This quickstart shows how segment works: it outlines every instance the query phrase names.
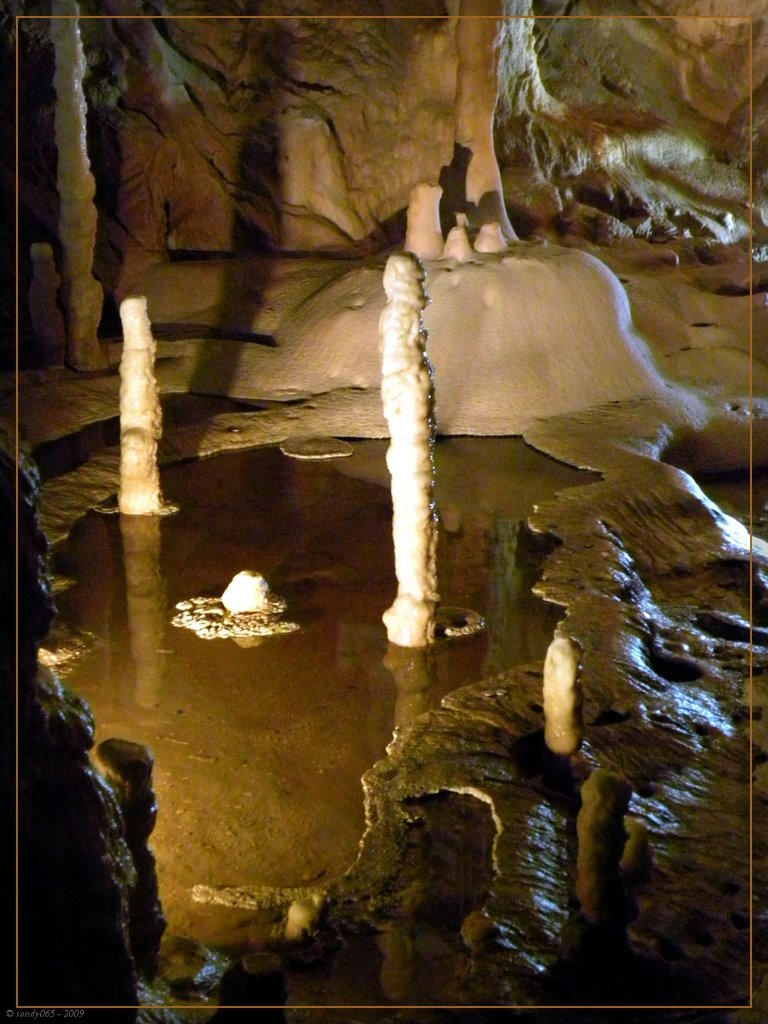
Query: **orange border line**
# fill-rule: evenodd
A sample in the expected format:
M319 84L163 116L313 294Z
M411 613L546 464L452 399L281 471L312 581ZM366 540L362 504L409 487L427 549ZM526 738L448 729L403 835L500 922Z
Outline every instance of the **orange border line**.
M15 70L16 78L15 101L15 247L16 298L15 321L15 356L16 378L14 414L14 441L15 473L14 486L15 544L15 690L14 698L15 736L14 768L15 772L14 857L14 873L15 895L14 903L15 923L15 995L17 1007L19 1000L19 945L18 940L20 924L19 911L19 791L19 662L20 630L19 607L19 439L19 354L20 264L20 230L19 177L19 35L17 18L15 38Z
M472 18L476 22L574 22L600 22L609 18L613 22L748 22L752 25L753 14L16 14L16 22L23 20L37 20L45 23L54 18L76 18L82 22L94 22L119 19L123 22L164 22L206 22L210 20L235 20L239 22L447 22Z
M749 949L750 953L749 974L749 1009L753 1007L754 993L753 961L754 957L754 932L753 919L754 897L753 822L753 658L753 593L752 574L753 552L753 342L754 307L753 294L754 275L753 262L753 214L754 208L753 179L753 19L750 15L749 24L749 119L749 160L748 164L749 186L749 329L748 352L749 394L749 509L748 516L750 541L749 548L750 579L749 592L749 626L750 630L749 655L748 703L749 713L749 819L748 839L749 851Z
M618 22L677 22L682 19L703 22L749 22L749 115L750 137L749 175L750 272L749 351L750 430L749 434L750 488L749 514L751 578L753 558L753 336L754 324L753 291L754 279L753 258L754 171L753 162L753 78L754 14L503 14L374 14L179 14L171 15L139 14L15 14L15 263L16 285L15 335L16 384L14 413L15 489L15 653L16 657L15 728L15 796L15 983L16 1009L64 1010L66 1006L20 1005L18 999L18 933L19 917L18 894L18 654L19 632L18 607L18 404L19 286L18 100L19 86L18 24L24 20L51 20L56 17L82 20L172 20L176 22L235 19L244 22L330 22L334 20L368 20L373 23L388 20L443 20L528 20L614 20ZM752 749L753 727L752 704L753 676L753 589L750 583L750 675L749 680L750 734L749 781L750 804L749 821L750 884L750 1001L741 1004L691 1005L588 1005L584 1004L530 1005L447 1005L421 1004L397 1006L390 1004L337 1005L333 1004L290 1004L292 1010L644 1010L753 1010L754 968L753 756ZM90 1005L85 1010L177 1010L214 1012L214 1005L133 1004L124 1006ZM222 1009L286 1010L284 1005L272 1007L252 1006Z

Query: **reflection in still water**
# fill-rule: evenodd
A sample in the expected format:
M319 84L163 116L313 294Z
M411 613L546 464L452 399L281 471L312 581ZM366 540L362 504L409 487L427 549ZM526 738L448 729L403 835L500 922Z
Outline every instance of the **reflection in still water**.
M394 679L397 691L394 716L394 730L401 729L409 725L412 721L437 703L437 679L432 648L406 648L390 643L383 661L384 667L390 671Z
M135 670L135 701L140 708L149 709L156 707L161 700L163 660L162 644L165 625L165 598L160 567L160 532L161 520L158 516L120 514L120 522L126 583L126 593L129 642Z

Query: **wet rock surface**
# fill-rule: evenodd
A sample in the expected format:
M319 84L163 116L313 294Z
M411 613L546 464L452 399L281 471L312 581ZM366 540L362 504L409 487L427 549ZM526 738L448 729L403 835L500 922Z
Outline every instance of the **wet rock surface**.
M747 546L732 543L723 516L700 500L686 475L597 439L593 433L589 461L606 474L604 483L566 492L537 510L530 523L563 541L546 560L540 591L567 608L567 629L582 647L585 739L581 752L569 759L548 754L542 740L540 674L534 669L510 673L451 695L397 736L384 759L365 776L367 829L357 863L331 894L332 918L343 933L365 927L384 937L399 929L401 996L419 963L419 941L427 945L429 925L419 924L419 907L428 901L430 870L422 870L415 895L409 849L437 849L462 821L455 808L437 828L427 806L463 794L488 807L495 837L484 855L465 847L473 873L484 876L466 910L483 915L483 928L449 926L447 1001L474 1004L628 1003L653 1006L745 1004L749 1001L749 732L748 651L743 632L729 642L722 639L722 616L748 616L750 565ZM653 853L653 871L637 892L638 917L628 926L628 945L574 939L577 785L598 767L616 772L632 785L631 814L646 824ZM549 420L532 432L532 441L556 455L574 457L573 431ZM718 609L716 636L702 626L700 607ZM766 850L755 832L755 878L760 879ZM617 434L625 411L617 405L608 413ZM682 658L651 656L658 647L686 653ZM653 1019L686 1019L681 1011L669 1010ZM765 672L760 650L752 655L757 674ZM758 782L756 818L765 802ZM605 427L605 409L591 421ZM412 981L409 995L418 999L418 985Z

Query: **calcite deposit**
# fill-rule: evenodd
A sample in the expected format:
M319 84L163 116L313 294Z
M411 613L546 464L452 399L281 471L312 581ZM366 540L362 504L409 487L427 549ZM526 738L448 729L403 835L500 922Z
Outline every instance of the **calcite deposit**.
M98 215L94 202L96 185L91 169L87 147L86 102L83 85L86 67L79 26L79 9L75 0L56 0L53 5L50 29L56 55L54 83L57 98L56 107L57 185L59 196L59 232L63 253L63 304L66 312L67 362L76 370L102 369L106 361L96 333L102 316L103 289L93 276L93 267Z
M121 305L121 319L123 327L123 350L120 365L120 422L121 444L120 483L118 506L121 513L132 515L152 515L160 513L163 507L160 485L157 449L162 429L162 412L155 376L155 360L156 344L147 315L146 298L127 298Z
M427 355L421 317L426 300L423 269L418 261L408 256L391 256L388 261L383 281L388 300L379 324L382 402L390 433L387 465L392 478L393 526L395 565L398 587L395 602L383 615L389 641L404 647L424 647L434 639L436 609L438 601L436 566L437 529L434 499L434 471L432 456L435 432L433 370Z
M567 755L574 754L581 744L583 726L581 718L581 696L579 684L579 651L568 636L556 636L548 648L544 664L543 699L545 722L545 742L553 753Z
M177 613L172 620L172 624L190 629L203 639L229 639L242 640L291 633L299 628L296 623L281 620L287 605L284 599L270 591L267 582L261 574L248 570L239 572L230 582L220 598L196 597L178 602L176 606Z

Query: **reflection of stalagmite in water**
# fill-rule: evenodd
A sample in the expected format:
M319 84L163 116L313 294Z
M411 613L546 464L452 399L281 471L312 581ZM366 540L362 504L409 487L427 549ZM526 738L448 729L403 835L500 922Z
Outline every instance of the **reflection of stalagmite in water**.
M433 493L434 409L432 367L426 355L421 313L427 301L423 286L424 272L418 260L406 255L394 255L388 259L384 275L384 286L388 299L379 323L382 370L382 399L391 439L386 461L391 475L393 510L393 533L398 591L396 601L383 616L390 642L406 647L422 647L433 641L437 601L436 560L437 532Z
M161 433L162 413L154 371L156 344L147 314L147 301L143 296L123 300L120 309L124 340L121 363L120 412L121 447L119 509L121 513L136 515L153 515L161 512L163 507L157 461L157 447Z
M55 126L57 150L57 183L60 207L59 234L62 247L62 295L65 312L67 339L67 363L76 370L90 370L105 367L106 359L97 337L103 302L103 290L92 274L97 224L97 212L94 204L95 181L90 169L86 138L86 104L83 88L86 65L79 29L79 7L73 0L55 0L51 8L50 30L55 52L54 86L56 91Z
M135 699L138 706L149 709L156 707L160 700L162 679L162 650L165 622L165 606L160 567L160 518L152 516L132 516L120 515L120 522L126 579L127 607L130 646L135 668Z
M581 904L581 915L591 925L608 926L621 931L636 914L636 906L626 886L620 864L627 839L624 821L632 791L627 781L614 772L604 769L596 769L581 787L581 807L577 819L578 848L576 893Z
M397 690L394 719L394 729L402 729L431 707L433 703L430 693L436 681L436 677L431 650L427 648L415 649L406 649L391 643L383 662L385 668L392 672Z
M544 663L543 684L543 701L545 720L545 743L554 754L571 755L579 749L582 739L581 695L578 678L580 658L579 649L569 637L556 636L549 646Z

